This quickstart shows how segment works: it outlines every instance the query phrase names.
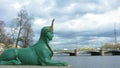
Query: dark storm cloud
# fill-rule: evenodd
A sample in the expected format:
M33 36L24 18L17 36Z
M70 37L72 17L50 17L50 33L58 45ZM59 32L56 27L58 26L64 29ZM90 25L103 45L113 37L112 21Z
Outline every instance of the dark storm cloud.
M114 36L114 32L113 31L109 31L103 32L105 31L101 32L96 32L88 31L76 32L72 31L68 31L66 32L55 32L56 35L63 38L68 38L68 39L72 38L81 37L87 37L91 36L95 37L93 36L98 37L113 37ZM119 35L119 31L117 34Z

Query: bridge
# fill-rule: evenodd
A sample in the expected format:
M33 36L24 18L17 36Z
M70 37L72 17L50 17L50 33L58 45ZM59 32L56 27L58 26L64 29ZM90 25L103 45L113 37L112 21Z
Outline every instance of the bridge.
M105 50L101 50L99 51L88 51L88 53L91 53L91 56L95 56L99 55L102 56L107 55L111 55L115 56L116 55L120 55L120 50L107 50L109 51Z
M75 48L75 50L58 50L53 52L56 54L69 54L71 56L77 56L79 54L79 50L78 52Z
M91 51L88 50L82 51L78 49L74 49L76 50L67 50L63 51L65 50L59 51L57 51L56 54L69 54L71 56L78 56L80 54L90 54L92 56L99 56L110 55L114 55L112 56L116 55L120 55L120 50L106 50L102 49L98 50L89 50Z

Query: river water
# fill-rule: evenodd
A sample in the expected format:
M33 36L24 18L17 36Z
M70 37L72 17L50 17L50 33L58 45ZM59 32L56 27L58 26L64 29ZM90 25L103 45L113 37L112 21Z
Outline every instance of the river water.
M89 55L85 56L76 56L62 55L56 55L52 58L55 60L58 60L66 62L71 65L72 65L73 68L120 68L120 56L87 56Z

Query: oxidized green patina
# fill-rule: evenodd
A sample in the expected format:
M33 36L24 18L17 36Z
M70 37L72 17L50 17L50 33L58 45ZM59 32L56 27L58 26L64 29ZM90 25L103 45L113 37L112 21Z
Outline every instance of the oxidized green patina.
M53 33L53 26L54 18L51 25L52 26L44 27L42 28L40 37L37 43L32 46L28 48L10 48L4 51L0 56L0 65L34 65L49 66L66 66L69 64L61 62L60 61L56 61L52 60L53 52L50 47L49 45L49 41L52 40L54 34Z

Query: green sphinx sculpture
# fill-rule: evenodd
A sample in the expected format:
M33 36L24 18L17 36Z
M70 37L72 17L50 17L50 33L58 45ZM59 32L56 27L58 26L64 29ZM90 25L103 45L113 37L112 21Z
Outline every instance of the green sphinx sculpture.
M53 33L53 26L54 20L53 18L51 26L45 27L42 28L40 37L37 43L32 46L28 48L10 48L4 51L0 56L0 65L34 65L49 66L67 66L68 64L64 62L64 63L59 61L55 61L51 59L53 55L53 51L51 49L49 45L49 41L52 40L54 34Z

